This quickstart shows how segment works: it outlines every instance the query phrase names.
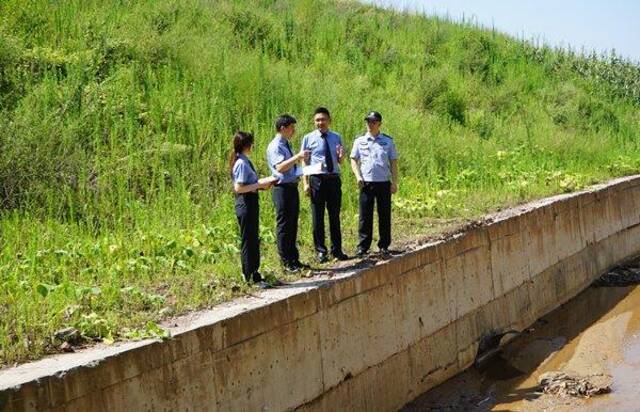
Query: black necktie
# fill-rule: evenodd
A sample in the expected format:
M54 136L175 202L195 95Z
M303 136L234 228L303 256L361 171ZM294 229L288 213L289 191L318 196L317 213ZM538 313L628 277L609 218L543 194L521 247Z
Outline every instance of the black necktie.
M285 140L287 148L290 153L291 157L293 157L293 152L291 148L290 144L288 140ZM297 169L297 163L294 163L293 169L294 173L294 175Z
M324 152L325 160L327 171L328 173L332 173L334 170L334 164L329 145L327 133L322 133L321 135L324 141Z

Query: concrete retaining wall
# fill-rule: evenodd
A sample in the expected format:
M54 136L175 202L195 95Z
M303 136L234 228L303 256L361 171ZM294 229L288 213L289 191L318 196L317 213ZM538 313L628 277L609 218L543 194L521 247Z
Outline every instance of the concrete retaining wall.
M174 328L174 338L165 342L146 341L90 350L70 355L60 355L0 372L0 409L11 411L52 410L238 410L394 410L474 363L480 338L491 331L523 329L584 289L609 266L640 252L640 176L619 179L577 194L557 196L493 215L484 224L449 239L421 246L418 250L355 273L343 273L329 280L309 281L222 306L194 317L188 326Z

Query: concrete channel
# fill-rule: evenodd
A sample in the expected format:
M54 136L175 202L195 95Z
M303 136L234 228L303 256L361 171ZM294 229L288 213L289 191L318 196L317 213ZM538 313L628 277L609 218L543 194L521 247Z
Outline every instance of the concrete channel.
M606 274L593 285L570 301L537 321L523 333L499 349L492 359L483 364L474 366L424 394L404 407L403 412L420 411L447 412L460 411L554 411L558 412L581 411L589 412L612 411L640 411L640 294L640 258L634 260ZM608 382L607 393L593 396L578 396L565 393L545 393L540 384L540 377L557 371L571 376L606 376Z
M172 340L131 342L58 356L0 371L0 411L83 410L396 410L473 365L482 342L510 330L523 331L583 291L610 268L640 252L640 176L631 176L595 186L582 192L552 197L494 214L461 231L421 244L416 249L388 261L372 262L364 268L340 271L329 277L306 279L287 287L249 297L179 320L171 328Z

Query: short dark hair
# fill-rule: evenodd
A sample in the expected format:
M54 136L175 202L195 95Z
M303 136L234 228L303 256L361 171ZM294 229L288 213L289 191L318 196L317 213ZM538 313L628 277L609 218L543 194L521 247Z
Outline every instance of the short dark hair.
M314 116L318 114L325 114L327 117L331 118L331 116L329 110L325 107L317 107L314 111Z
M297 123L296 119L292 116L288 114L283 114L279 116L278 117L275 122L275 127L276 131L279 131L283 128Z

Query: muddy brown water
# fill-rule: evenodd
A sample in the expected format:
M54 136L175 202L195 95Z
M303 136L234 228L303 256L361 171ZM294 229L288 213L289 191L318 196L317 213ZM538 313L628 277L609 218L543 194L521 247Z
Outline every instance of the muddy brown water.
M598 284L605 286L592 286L566 304L538 321L529 329L503 347L494 358L484 364L481 369L473 367L421 396L404 407L404 411L640 411L640 287L635 279L629 282L620 281L622 272L633 275L628 269L620 268L607 276L614 276L612 281L605 276ZM559 371L582 375L605 373L613 377L612 393L586 399L543 394L538 385L538 376L549 371ZM640 262L636 261L632 266L637 278L640 274ZM630 286L617 286L626 283Z

